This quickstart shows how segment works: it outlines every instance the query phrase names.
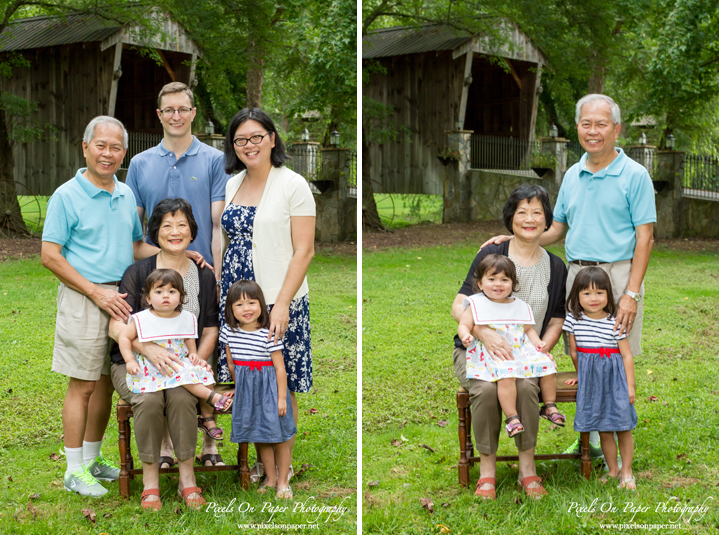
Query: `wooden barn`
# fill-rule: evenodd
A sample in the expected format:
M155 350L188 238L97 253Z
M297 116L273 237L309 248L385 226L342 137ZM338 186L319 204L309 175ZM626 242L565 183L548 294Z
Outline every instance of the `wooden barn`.
M363 61L369 76L363 87L363 97L373 99L395 110L388 124L398 133L397 142L381 144L370 143L371 177L391 193L413 193L442 194L444 169L437 157L438 152L448 146L447 132L453 130L470 130L478 134L533 140L542 66L547 62L541 53L517 27L504 25L508 44L500 46L481 36L472 36L442 25L427 25L419 28L392 27L371 32L363 40Z
M48 195L74 175L77 169L85 165L81 144L85 126L96 115L111 115L122 121L130 134L132 143L143 137L158 142L163 131L156 114L158 92L167 82L178 81L193 85L196 59L200 51L179 26L167 16L161 15L162 31L150 38L142 37L138 28L111 23L91 15L71 15L62 18L38 17L16 20L0 36L0 53L15 52L27 60L31 66L15 68L11 79L0 78L0 89L23 97L37 104L38 108L32 117L40 125L52 125L54 132L32 143L14 143L14 178L35 194ZM151 49L156 57L147 54L147 49Z

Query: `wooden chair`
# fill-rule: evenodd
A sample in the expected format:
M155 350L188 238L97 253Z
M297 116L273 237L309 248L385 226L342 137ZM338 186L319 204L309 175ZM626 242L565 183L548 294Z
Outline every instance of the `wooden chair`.
M130 480L136 475L142 475L142 469L135 469L133 457L131 451L131 428L129 420L133 416L132 407L121 398L117 407L117 417L119 428L120 469L119 482L120 495L124 498L128 498L130 494ZM242 487L247 490L250 485L250 470L248 466L248 443L241 443L238 448L237 465L211 466L194 466L194 472L215 472L237 470L239 475ZM223 395L234 390L234 384L216 384L213 389ZM159 469L160 474L173 473L179 473L179 467ZM216 414L231 414L231 407L229 411L216 411Z
M469 480L469 471L471 466L480 461L479 455L475 457L471 435L471 409L469 392L460 386L457 396L457 404L459 415L459 432L460 456L458 469L460 485L467 487ZM575 454L535 454L535 460L567 459L581 459L581 474L589 480L591 471L591 460L589 452L589 432L582 432L580 436L580 452ZM565 385L565 380L572 378L577 378L576 372L560 372L556 374L557 390L557 403L576 403L577 387ZM514 455L496 457L497 461L518 461L518 456ZM538 400L542 402L541 393Z

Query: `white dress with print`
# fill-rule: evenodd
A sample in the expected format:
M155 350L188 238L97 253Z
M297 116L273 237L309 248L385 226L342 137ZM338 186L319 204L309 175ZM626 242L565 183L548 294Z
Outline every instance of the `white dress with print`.
M486 325L503 336L510 343L514 360L498 361L492 358L479 340L474 340L467 349L466 377L492 382L506 378L518 378L539 377L556 373L556 365L547 355L539 351L534 347L524 331L524 324L532 325L535 323L532 311L528 304L517 298L508 303L497 303L488 299L482 292L466 298L463 302L463 308L471 307L473 319L476 325Z
M157 368L141 354L133 353L140 367L138 375L127 374L126 378L128 387L132 393L154 392L189 384L199 384L208 385L216 383L212 373L199 366L193 365L188 358L189 352L184 342L187 338L197 338L197 322L194 315L184 310L175 318L164 318L155 315L148 309L132 315L130 321L135 321L138 338L140 342L152 342L171 351L183 364L176 373L169 377L161 374Z

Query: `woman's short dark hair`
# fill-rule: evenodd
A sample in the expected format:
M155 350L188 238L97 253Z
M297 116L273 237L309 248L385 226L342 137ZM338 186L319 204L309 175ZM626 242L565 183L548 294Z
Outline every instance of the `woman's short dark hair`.
M580 294L583 290L593 288L607 291L607 305L603 310L613 317L616 313L616 306L613 295L611 279L607 273L602 269L598 267L585 267L578 272L575 278L567 300L567 310L572 313L576 319L580 319L583 313L583 310L580 304Z
M194 218L191 205L184 198L166 198L158 203L155 207L148 221L147 230L148 235L153 243L159 246L158 241L159 230L163 219L166 214L170 213L174 216L179 210L187 219L191 233L191 241L194 241L198 232L198 226Z
M234 330L240 328L241 324L234 316L232 306L235 302L242 298L255 300L259 301L261 310L260 315L257 321L261 328L268 328L270 324L269 315L263 293L260 287L255 281L245 280L239 280L231 286L226 297L225 314L226 323Z
M503 219L506 228L513 234L513 218L517 210L519 203L526 199L529 203L533 199L537 199L541 202L544 213L546 226L545 230L549 229L553 222L553 214L548 193L542 186L533 184L522 184L511 193L505 204L503 211Z
M142 302L142 308L150 308L148 300L151 292L157 285L161 287L169 284L170 286L178 291L180 295L180 300L176 310L181 312L183 303L187 295L185 290L182 276L176 271L172 269L160 268L151 272L145 280L141 302Z
M237 113L230 123L226 134L225 145L225 171L229 174L237 173L246 169L244 163L240 160L235 151L234 139L235 133L241 124L249 120L253 120L261 124L266 131L273 134L275 145L271 151L271 162L274 167L281 167L288 157L285 151L284 144L280 137L272 120L269 115L260 109L256 108L244 108Z
M516 271L515 265L509 257L497 254L489 254L478 264L475 276L474 288L475 292L480 290L479 285L485 274L498 274L502 273L508 277L512 282L512 289L515 293L519 287L519 283Z

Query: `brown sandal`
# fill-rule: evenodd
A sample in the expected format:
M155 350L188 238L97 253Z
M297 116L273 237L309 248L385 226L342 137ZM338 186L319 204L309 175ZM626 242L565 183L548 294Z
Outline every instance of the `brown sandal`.
M487 477L483 478L480 478L477 483L475 492L475 496L478 496L485 500L496 500L496 479L492 477ZM485 483L493 485L493 488L489 489L479 489Z
M206 417L198 416L198 428L207 434L211 438L217 441L222 441L224 436L223 429L218 426L215 421L213 417ZM209 421L215 422L215 427L210 427L205 424Z
M207 504L206 500L202 496L202 490L198 487L189 487L180 491L178 488L178 494L184 502L186 506L195 509L200 509L202 506ZM200 496L196 498L189 498L190 494L196 494Z
M141 504L142 508L146 510L150 510L159 511L161 508L162 504L161 504L159 488L157 489L148 489L143 491L141 495ZM145 500L149 496L157 496L158 500Z
M524 488L525 494L529 497L535 500L540 500L543 496L548 495L547 491L542 485L542 481L541 477L537 476L528 476L517 482ZM538 487L529 487L529 485L534 482L538 482Z

